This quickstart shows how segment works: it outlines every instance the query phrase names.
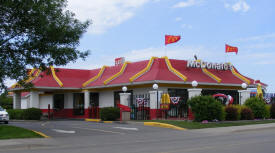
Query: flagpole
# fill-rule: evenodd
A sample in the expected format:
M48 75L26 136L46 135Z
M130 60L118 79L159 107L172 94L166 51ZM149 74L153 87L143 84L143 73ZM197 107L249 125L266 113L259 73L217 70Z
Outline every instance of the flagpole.
M166 51L167 53L166 48L166 44L164 47L164 56L167 56L167 54Z

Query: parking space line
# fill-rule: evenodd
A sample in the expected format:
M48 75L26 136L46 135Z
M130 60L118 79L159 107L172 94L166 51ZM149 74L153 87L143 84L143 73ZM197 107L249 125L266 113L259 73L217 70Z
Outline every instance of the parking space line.
M138 131L138 128L134 128L122 127L112 127L115 128L125 130L131 130Z
M124 134L126 133L112 131L105 130L97 129L89 128L77 127L73 127L71 128L80 129L94 131L98 131L108 133L120 134Z

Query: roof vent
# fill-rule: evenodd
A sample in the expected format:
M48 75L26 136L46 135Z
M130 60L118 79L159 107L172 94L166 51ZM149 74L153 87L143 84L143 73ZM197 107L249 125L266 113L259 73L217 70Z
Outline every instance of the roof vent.
M120 58L115 58L115 66L121 65L124 64L125 60L125 57L118 57Z

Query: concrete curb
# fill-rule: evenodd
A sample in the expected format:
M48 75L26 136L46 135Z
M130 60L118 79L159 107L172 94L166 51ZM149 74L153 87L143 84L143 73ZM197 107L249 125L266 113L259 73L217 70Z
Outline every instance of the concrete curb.
M101 121L101 119L85 119L86 122L91 122L104 123L114 123L114 121Z
M147 126L160 127L165 128L169 128L179 130L185 130L187 129L183 128L169 124L157 122L144 122L144 125Z
M47 135L43 133L38 131L32 130L34 132L45 138L50 138L50 136L47 136Z

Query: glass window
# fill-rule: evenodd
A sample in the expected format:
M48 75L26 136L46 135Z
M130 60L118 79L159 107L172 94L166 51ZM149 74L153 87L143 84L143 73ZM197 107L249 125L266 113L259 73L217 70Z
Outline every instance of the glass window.
M53 96L53 100L54 104L53 102L53 108L56 110L63 110L64 108L64 94L56 94Z

